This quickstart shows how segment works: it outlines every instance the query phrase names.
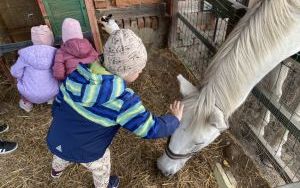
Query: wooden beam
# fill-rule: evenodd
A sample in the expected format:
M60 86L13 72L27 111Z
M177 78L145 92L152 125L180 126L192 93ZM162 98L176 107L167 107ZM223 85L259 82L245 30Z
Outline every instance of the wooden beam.
M173 6L174 0L167 0L166 11L168 15L171 15L172 13Z
M166 15L166 5L165 3L162 3L158 4L140 5L134 6L119 8L103 9L96 9L96 16L98 20L102 18L101 17L105 15L112 14L114 19L118 20L119 19L126 19L142 17L148 17L155 16L162 17Z
M11 43L0 45L0 57L4 55L3 54L19 50L19 49L32 45L32 42L30 41L21 41L23 42Z
M237 183L235 179L232 174L227 172L227 174L220 163L216 163L213 171L214 173L214 175L217 181L218 185L219 188L235 188L237 187Z
M52 28L50 22L48 15L46 11L45 5L44 5L42 0L36 0L36 1L38 4L43 17L46 25L50 28Z
M170 7L171 23L171 29L169 31L168 43L168 47L171 49L175 47L176 43L177 29L178 19L177 15L178 9L178 0L174 0L169 2L170 3Z
M176 43L177 29L177 25L178 19L177 15L178 9L178 0L174 0L168 3L170 3L170 7L171 23L171 28L169 32L168 45L168 46L170 49L174 48Z
M92 36L93 36L94 43L96 48L99 53L102 53L103 51L103 47L101 39L100 34L96 17L96 14L94 5L93 0L85 0L86 8L90 24Z

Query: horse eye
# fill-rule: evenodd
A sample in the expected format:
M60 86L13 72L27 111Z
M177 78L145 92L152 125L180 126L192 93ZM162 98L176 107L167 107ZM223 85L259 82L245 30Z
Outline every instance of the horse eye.
M204 142L199 142L201 143L195 143L193 146L192 152L197 152L198 150L201 146L202 144L203 146Z
M196 146L204 144L204 142L199 142L201 143L195 143Z

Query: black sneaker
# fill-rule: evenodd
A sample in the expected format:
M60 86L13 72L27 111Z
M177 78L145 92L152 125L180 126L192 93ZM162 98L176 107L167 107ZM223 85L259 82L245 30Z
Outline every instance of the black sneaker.
M63 171L55 171L52 167L51 173L51 177L56 179L57 178L58 178L62 175Z
M108 187L109 188L118 188L120 180L119 182L119 180L118 176L110 176Z
M0 155L3 154L7 154L12 152L16 150L18 146L18 144L14 142L0 141Z
M4 123L0 123L0 133L4 133L4 132L8 131L9 127L8 125Z

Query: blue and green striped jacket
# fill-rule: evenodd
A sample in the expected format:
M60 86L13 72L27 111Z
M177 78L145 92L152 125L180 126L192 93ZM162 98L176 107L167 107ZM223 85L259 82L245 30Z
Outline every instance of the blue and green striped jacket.
M143 138L157 138L170 136L176 129L179 125L178 119L172 115L167 115L158 117L154 116L143 106L139 96L134 93L131 89L127 88L124 80L108 72L102 67L94 63L97 67L96 71L92 71L88 65L79 65L75 71L71 73L61 85L59 94L57 96L52 109L53 121L48 133L47 140L48 146L51 152L61 158L70 161L81 163L91 162L101 158L120 127L124 128Z

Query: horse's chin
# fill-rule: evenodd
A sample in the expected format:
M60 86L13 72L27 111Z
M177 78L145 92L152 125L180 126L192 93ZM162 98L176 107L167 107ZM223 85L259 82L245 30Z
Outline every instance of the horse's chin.
M171 159L164 153L157 161L157 166L160 171L161 171L164 176L171 176L177 173L184 165L187 160L175 160Z

